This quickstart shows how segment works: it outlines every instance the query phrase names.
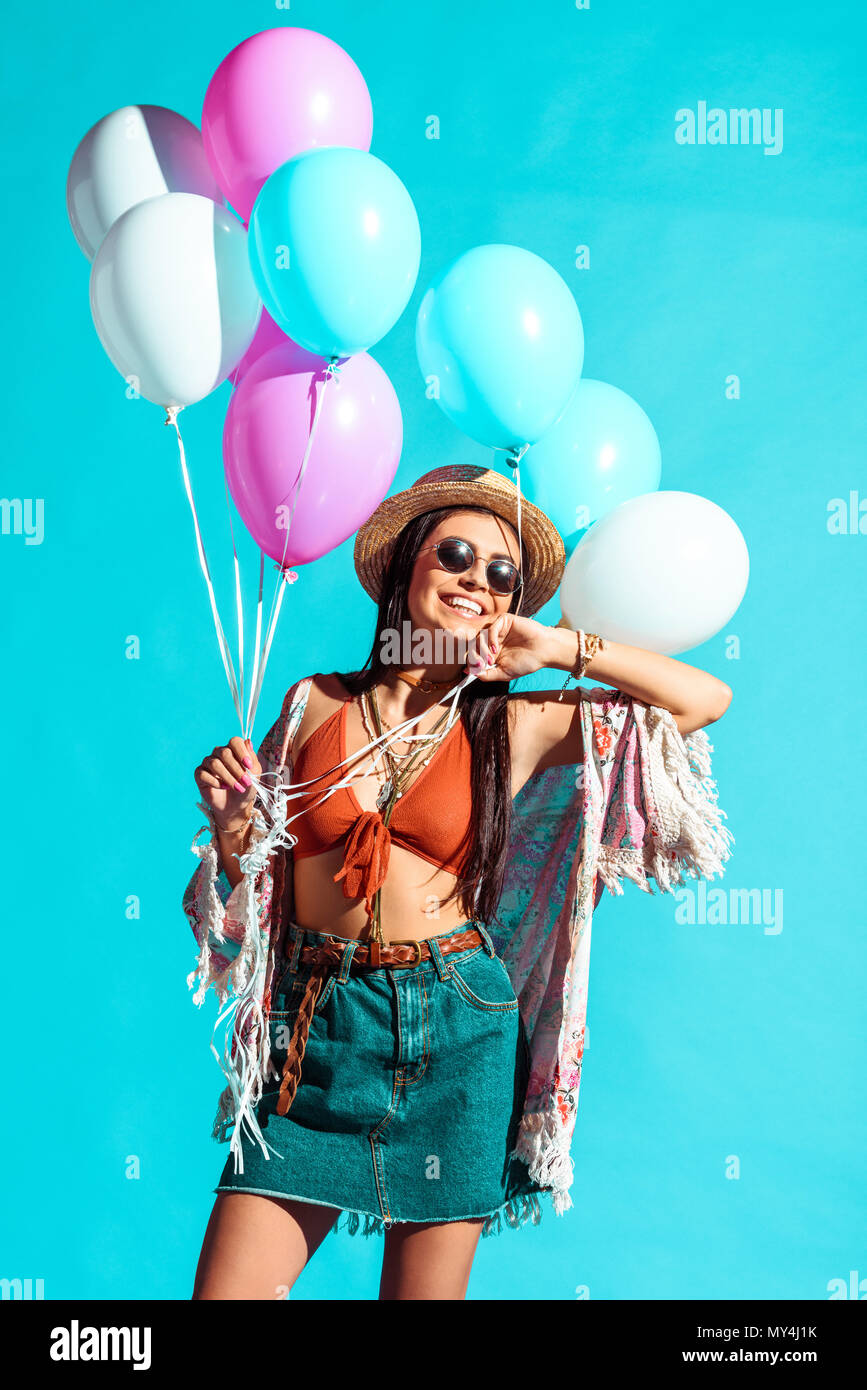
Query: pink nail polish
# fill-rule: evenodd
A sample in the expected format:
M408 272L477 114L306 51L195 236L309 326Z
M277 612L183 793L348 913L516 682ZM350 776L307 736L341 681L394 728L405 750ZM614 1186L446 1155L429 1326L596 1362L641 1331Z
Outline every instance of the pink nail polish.
M252 778L247 774L245 774L242 779L243 784L248 788L252 783Z
M241 783L237 782L233 785L235 790L241 792L245 791L245 786Z
M245 756L243 760L243 765L249 769L252 765L250 758Z

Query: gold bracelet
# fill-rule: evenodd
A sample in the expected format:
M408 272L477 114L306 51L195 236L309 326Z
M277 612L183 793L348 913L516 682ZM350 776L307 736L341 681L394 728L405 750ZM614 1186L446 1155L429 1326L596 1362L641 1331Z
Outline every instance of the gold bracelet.
M607 645L605 639L594 633L586 633L578 628L578 653L574 664L567 676L557 701L561 702L566 689L571 679L581 680L590 661Z
M216 817L212 812L212 817L217 830L224 835L235 835L244 833L248 827L252 824L253 816L248 818L239 829L235 830L228 829L220 825Z

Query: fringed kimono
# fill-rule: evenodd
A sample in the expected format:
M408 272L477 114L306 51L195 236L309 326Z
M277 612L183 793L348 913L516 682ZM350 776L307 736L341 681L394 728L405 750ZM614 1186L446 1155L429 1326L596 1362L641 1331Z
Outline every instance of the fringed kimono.
M713 878L731 855L732 834L724 825L711 770L712 747L703 728L683 738L670 712L615 690L578 688L585 762L553 768L531 777L514 800L511 843L498 923L486 924L509 973L525 1025L531 1056L531 1074L515 1153L527 1163L530 1176L550 1191L558 1215L570 1208L574 1164L569 1152L575 1126L583 1055L593 911L604 888L621 895L623 878L652 893L651 878L663 892L672 892L687 876ZM245 876L233 891L218 865L215 826L208 806L199 803L211 826L211 840L199 843L207 825L196 834L192 848L201 861L185 891L183 904L199 946L198 964L187 979L198 1005L212 986L225 1007L216 1025L227 1024L223 1059L212 1045L229 1083L221 1096L212 1134L225 1143L229 1126L236 1171L242 1171L240 1132L244 1128L266 1147L254 1113L265 1081L276 1075L270 1062L267 1022L277 947L283 923L292 915L291 834L281 822L288 808L278 797L278 813L270 824L256 811L250 850L240 861ZM289 688L280 715L258 750L265 786L286 788L291 781L291 746L303 714L311 682L306 677Z

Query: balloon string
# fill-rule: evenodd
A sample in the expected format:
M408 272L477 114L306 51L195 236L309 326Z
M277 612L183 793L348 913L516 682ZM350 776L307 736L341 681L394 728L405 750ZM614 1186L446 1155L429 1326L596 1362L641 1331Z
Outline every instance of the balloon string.
M292 521L296 510L304 477L306 473L326 391L331 379L341 371L336 359L333 355L325 370L321 388L317 393L316 405L306 447L293 488L294 496L287 523L283 552L279 566L279 573L272 601L264 644L260 653L257 646L256 666L244 734L244 738L250 738L272 643L287 584L295 581L288 577L285 565Z
M238 658L240 703L243 707L245 690L244 673L244 639L243 598L240 577L240 566L235 539L227 477L224 468L223 472L224 484L224 493L232 547L235 578L236 621L238 644ZM238 382L239 363L229 377L230 387L230 404Z
M177 418L182 407L172 406L167 408L165 424L170 426L176 431L181 469L186 493L193 519L199 562L206 583L221 656L240 725L242 718L240 697L231 656L220 617L204 547L191 483L187 466L183 441Z
M255 638L254 647L253 669L251 676L251 691L256 685L259 666L260 647L262 624L264 579L265 552L260 549L260 555ZM249 733L244 735L249 738Z
M507 457L507 462L514 472L517 495L517 528L519 547L519 561L523 578L522 512L522 498L520 480L520 461L529 448L529 444L525 443L518 451L510 451ZM518 597L518 602L515 612L516 617L520 612L524 593L524 586L522 582Z
M240 703L243 707L245 690L244 679L244 635L243 602L240 574L240 565L235 541L227 480L224 471L224 488L232 548L235 579L236 620L237 628Z

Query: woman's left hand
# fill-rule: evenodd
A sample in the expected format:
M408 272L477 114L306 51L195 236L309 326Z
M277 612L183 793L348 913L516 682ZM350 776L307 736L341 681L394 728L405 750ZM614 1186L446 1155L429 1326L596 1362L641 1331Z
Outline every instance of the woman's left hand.
M474 643L476 655L471 657L465 669L483 681L512 680L540 669L549 663L551 652L551 628L532 619L511 614L502 614L478 634Z

